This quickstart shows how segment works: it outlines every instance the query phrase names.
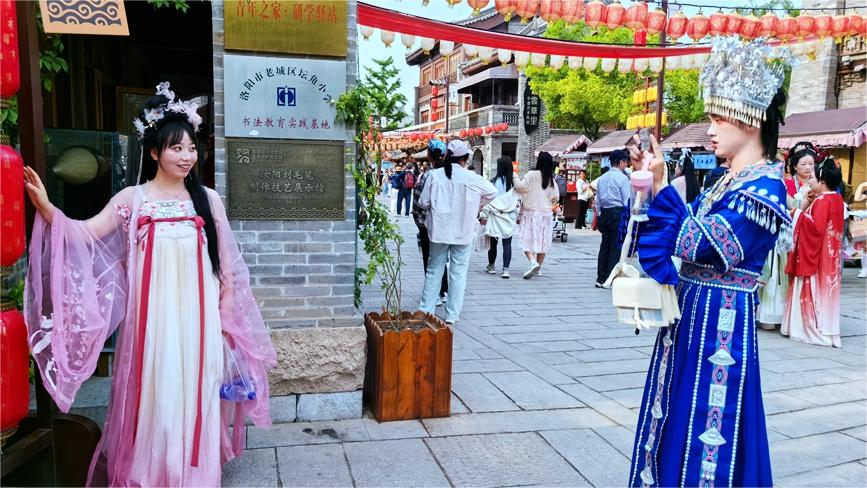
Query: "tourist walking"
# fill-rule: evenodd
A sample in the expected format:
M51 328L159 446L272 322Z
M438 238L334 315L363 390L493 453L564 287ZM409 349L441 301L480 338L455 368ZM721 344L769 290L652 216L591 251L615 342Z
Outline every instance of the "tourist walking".
M843 231L844 202L838 190L842 180L842 173L831 158L826 158L816 169L816 181L795 213L794 246L785 269L790 281L781 332L795 340L817 345L841 347L840 330L840 286L842 269L841 254Z
M392 170L389 180L391 186L390 197L390 214L394 215L397 214L397 203L399 194L400 182L400 178L404 167L398 163Z
M497 161L497 172L492 182L497 190L497 197L483 208L480 217L481 222L485 227L485 234L490 237L490 247L488 253L488 264L485 270L492 275L496 273L495 267L497 256L498 243L502 243L502 267L500 276L505 279L510 278L509 270L512 251L512 239L517 229L517 221L519 210L519 203L517 194L513 189L513 172L512 159L508 156L501 156Z
M409 216L411 209L411 203L412 191L415 185L416 174L412 163L407 163L396 179L398 191L396 210L397 215L400 216L403 211L403 216Z
M610 170L602 175L598 180L596 197L597 227L602 236L597 262L597 276L596 287L602 288L619 259L622 245L621 234L625 212L628 208L631 192L629 178L625 175L624 171L631 158L625 150L614 150L609 157L611 165Z
M773 487L761 386L754 313L759 274L768 251L775 245L780 228L792 223L786 209L782 166L774 161L785 96L782 86L786 66L785 59L772 59L771 48L762 38L745 44L735 37L716 37L712 42L712 52L700 75L700 89L710 121L708 135L717 156L731 160L731 171L688 206L665 180L665 162L655 138L651 140L655 155L650 167L654 177L655 198L649 203L648 220L640 225L637 252L642 269L661 284L676 285L682 320L659 330L650 363L635 438L629 485L658 487L679 486ZM672 261L673 255L683 260L679 273Z
M419 309L424 312L433 314L447 259L449 264L448 285L449 292L445 306L445 321L449 324L458 323L462 307L475 227L481 208L496 197L497 190L491 183L475 173L464 168L469 156L469 147L465 141L457 139L449 142L443 167L430 171L421 194L419 203L421 207L427 210L426 225L431 243L431 253Z
M553 215L552 207L559 200L559 192L553 176L554 166L553 157L547 152L541 152L537 158L536 168L530 171L522 178L517 173L513 174L513 180L514 190L521 196L521 205L519 217L522 250L529 261L529 266L523 275L523 279L529 279L538 274L552 243Z
M583 229L587 227L587 223L586 220L590 201L593 197L593 192L587 179L587 174L585 170L580 170L576 183L577 197L577 214L575 226L576 229Z
M430 169L422 173L419 178L413 189L413 208L412 212L414 220L418 230L417 238L423 261L423 268L426 275L429 267L431 243L426 223L428 211L420 205L420 197L427 179L430 175ZM445 143L438 139L431 139L428 145L427 150L428 157L430 164L433 168L439 168L443 166L443 160L447 150ZM443 273L437 303L438 306L444 304L448 290L448 270L447 267Z

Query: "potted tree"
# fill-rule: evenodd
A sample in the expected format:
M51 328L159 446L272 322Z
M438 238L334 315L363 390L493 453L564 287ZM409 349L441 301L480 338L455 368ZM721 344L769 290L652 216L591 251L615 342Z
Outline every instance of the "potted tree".
M397 225L390 221L386 207L376 199L379 192L378 175L382 160L380 128L374 122L373 112L378 114L376 101L385 98L375 85L367 82L343 94L336 103L338 117L356 128L357 157L350 166L357 187L358 233L369 261L356 269L356 306L361 306L361 286L378 279L384 295L381 311L364 314L364 322L367 333L368 354L364 384L364 400L379 422L448 416L450 412L452 348L452 330L439 318L432 314L404 310L401 301L401 246L404 241Z

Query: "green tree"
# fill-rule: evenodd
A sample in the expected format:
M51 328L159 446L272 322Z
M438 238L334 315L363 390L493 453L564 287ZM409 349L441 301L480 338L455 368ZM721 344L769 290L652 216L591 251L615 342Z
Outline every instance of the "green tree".
M698 85L699 70L684 70L665 72L665 108L669 115L670 120L682 124L686 124L701 121L704 117L704 106L700 96Z
M400 71L394 66L393 57L380 60L374 59L375 67L365 66L366 73L363 82L359 84L359 88L374 115L385 119L382 130L393 130L398 128L407 116L405 109L407 102L406 96L399 92L402 83L398 77Z
M747 15L752 14L759 17L769 12L782 15L782 12L776 12L774 10L785 9L785 13L791 16L796 17L800 14L800 10L794 7L792 0L768 0L761 2L757 2L754 0L750 0L747 6L741 7L735 9L740 15Z

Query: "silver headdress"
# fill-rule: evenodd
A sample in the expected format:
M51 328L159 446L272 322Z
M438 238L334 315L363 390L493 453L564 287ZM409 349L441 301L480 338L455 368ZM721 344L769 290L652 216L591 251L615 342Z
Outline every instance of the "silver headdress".
M755 127L760 127L766 116L766 111L775 95L784 81L786 66L792 65L795 60L788 48L772 49L763 38L744 43L736 37L718 37L713 38L710 57L701 72L699 82L706 113L713 114L734 119Z

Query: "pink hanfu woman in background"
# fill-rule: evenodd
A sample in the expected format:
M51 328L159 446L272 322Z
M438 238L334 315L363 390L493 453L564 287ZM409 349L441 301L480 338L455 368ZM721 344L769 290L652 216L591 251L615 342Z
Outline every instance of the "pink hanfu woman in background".
M50 203L38 174L26 167L25 186L37 212L31 241L25 301L30 345L44 384L62 411L68 411L81 384L92 375L106 338L119 329L111 394L103 435L90 466L88 484L116 486L221 486L221 463L241 454L245 429L228 427L243 426L246 415L258 426L270 426L267 371L276 365L276 355L249 286L249 275L217 192L202 186L192 169L198 159L194 135L201 121L194 103L177 100L167 84L162 82L134 121L144 148L140 184L120 191L98 215L86 221L71 220ZM226 399L233 383L226 384L227 368L243 369L248 392Z

